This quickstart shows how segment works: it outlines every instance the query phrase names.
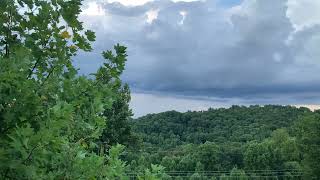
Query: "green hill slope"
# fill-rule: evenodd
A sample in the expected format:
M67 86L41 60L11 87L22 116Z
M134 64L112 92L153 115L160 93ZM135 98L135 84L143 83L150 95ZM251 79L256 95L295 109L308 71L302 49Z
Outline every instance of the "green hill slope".
M144 145L151 145L154 147L170 148L187 143L200 144L204 143L207 141L218 143L233 142L245 143L254 140L261 141L269 136L275 129L290 127L301 116L303 116L312 112L306 108L299 108L288 106L267 105L265 106L252 106L248 107L240 106L233 106L227 109L223 108L217 109L209 109L208 111L180 113L175 111L170 111L157 114L152 114L136 119L133 123L134 129L143 139Z

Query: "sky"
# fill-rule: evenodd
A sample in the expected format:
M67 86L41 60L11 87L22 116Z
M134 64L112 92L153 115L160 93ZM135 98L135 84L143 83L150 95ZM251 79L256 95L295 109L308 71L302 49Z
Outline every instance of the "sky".
M130 85L132 96L131 107L136 117L151 113L155 113L170 110L184 111L191 110L205 110L210 107L228 107L234 104L241 105L261 104L306 105L315 108L320 102L320 10L320 1L314 0L85 0L80 17L86 27L95 31L97 36L96 41L93 45L94 51L89 53L81 53L75 57L75 63L81 73L86 74L94 72L102 63L101 52L112 48L114 44L119 43L128 47L128 59L125 72L122 76L123 81Z

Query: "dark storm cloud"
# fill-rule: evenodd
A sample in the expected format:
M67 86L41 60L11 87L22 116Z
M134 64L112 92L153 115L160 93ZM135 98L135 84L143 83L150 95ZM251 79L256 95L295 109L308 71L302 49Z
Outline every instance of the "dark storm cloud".
M133 91L159 92L175 95L198 96L230 98L235 97L253 99L277 97L285 94L289 98L297 98L302 101L312 99L320 89L319 83L320 77L317 73L320 69L319 53L315 50L316 41L320 34L319 27L315 26L296 33L286 13L287 9L286 0L277 0L259 1L247 0L237 7L223 7L217 1L181 2L174 3L168 0L161 0L134 7L124 6L118 3L104 3L103 6L106 11L106 17L83 17L85 22L97 32L97 41L95 47L99 50L110 47L116 42L121 42L129 47L127 68L122 78L130 84ZM146 12L151 10L158 11L158 17L151 23L146 23ZM82 61L78 60L81 68ZM77 58L82 60L82 55Z

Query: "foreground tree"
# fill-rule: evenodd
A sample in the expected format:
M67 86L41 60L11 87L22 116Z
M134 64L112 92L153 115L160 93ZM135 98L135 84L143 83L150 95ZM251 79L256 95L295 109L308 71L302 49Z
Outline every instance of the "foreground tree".
M68 71L67 76L52 76L45 84L39 79L25 79L26 72L20 69L26 69L25 63L29 59L20 57L11 56L10 58L0 58L1 70L0 76L1 82L0 89L1 99L0 118L1 122L0 159L0 176L10 179L54 179L58 178L69 179L77 179L102 178L110 175L108 170L109 166L114 166L103 151L100 151L99 155L94 152L98 145L94 143L102 133L105 126L106 117L102 115L105 109L111 106L113 100L112 90L109 85L97 79L93 80L82 77L78 77ZM125 53L125 48L120 46L116 46L117 52ZM96 77L104 75L102 73L98 73ZM123 168L123 165L118 163L119 168Z
M2 0L0 7L0 132L0 179L112 179L117 178L126 179L125 164L118 157L123 149L122 145L116 145L107 152L97 143L105 128L109 116L105 112L115 107L114 102L118 101L118 94L114 87L121 82L119 78L124 69L126 58L126 47L118 45L114 46L114 51L106 51L102 53L106 63L90 78L78 75L76 70L72 64L72 58L79 49L86 51L91 50L90 41L94 41L95 37L94 32L82 28L82 23L77 20L80 10L81 0L52 0L48 1L28 0Z

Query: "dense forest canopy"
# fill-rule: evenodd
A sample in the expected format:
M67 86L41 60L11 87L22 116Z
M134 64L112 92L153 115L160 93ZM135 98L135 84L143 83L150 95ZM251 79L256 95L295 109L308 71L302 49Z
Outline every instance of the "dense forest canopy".
M208 111L198 112L191 112L181 113L174 111L166 112L158 114L148 115L137 119L134 124L137 129L136 131L144 135L144 142L148 142L154 145L168 146L172 144L166 140L175 141L182 144L175 144L172 146L180 145L186 143L200 144L209 141L217 143L232 142L236 142L243 143L254 140L260 141L270 136L273 131L279 128L284 128L292 126L294 122L296 122L299 117L310 114L310 110L306 108L297 108L289 106L281 106L268 105L264 106L252 106L248 107L242 106L233 106L227 109L223 108L217 109L209 109Z
M73 57L80 51L92 51L91 43L95 41L95 33L84 28L78 17L81 11L82 0L0 0L0 7L0 179L126 179L154 180L167 179L320 179L319 163L320 151L320 111L312 112L308 109L274 105L245 107L233 105L231 108L211 109L207 111L181 113L173 111L149 115L136 119L131 119L132 113L129 106L130 98L130 87L119 79L124 70L127 57L127 48L117 43L112 50L101 51L103 64L97 71L89 76L80 75L73 64Z
M146 164L156 163L166 167L166 172L171 175L180 177L189 176L193 176L204 179L221 177L229 178L241 176L244 179L261 178L300 179L303 175L305 178L318 177L319 170L318 159L314 154L319 154L319 137L320 133L319 124L319 111L313 112L306 108L298 108L291 106L268 105L262 106L233 106L229 108L210 109L207 111L182 113L174 111L170 111L157 114L150 114L137 119L132 120L132 125L135 132L142 138L141 153L142 159L134 153L128 153L133 164L142 162ZM306 131L306 127L312 128ZM314 158L312 161L309 156ZM313 136L313 140L309 139Z

